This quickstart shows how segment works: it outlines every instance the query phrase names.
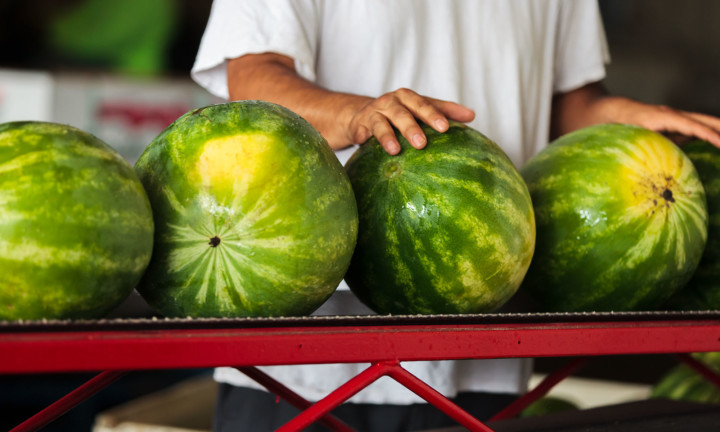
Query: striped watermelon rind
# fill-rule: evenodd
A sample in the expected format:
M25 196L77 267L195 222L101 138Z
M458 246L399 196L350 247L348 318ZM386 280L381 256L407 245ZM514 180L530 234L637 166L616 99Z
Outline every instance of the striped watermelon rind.
M357 233L357 208L347 175L325 140L308 122L286 108L262 101L242 101L209 106L186 113L153 140L139 159L135 167L152 203L156 225L155 248L152 260L138 290L151 306L165 316L223 317L303 315L311 313L334 292L349 264Z
M0 269L0 319L10 320L57 319L90 319L104 316L125 299L137 284L150 259L153 239L153 224L150 205L144 190L132 168L116 151L96 137L70 126L46 122L31 121L0 124Z
M659 398L684 401L720 404L720 388L694 370L689 366L685 364L680 364L669 371L652 387L651 394L651 398ZM692 356L697 360L703 363L717 373L720 373L720 352L709 352L705 353L693 353Z
M695 140L681 147L693 163L697 170L704 187L706 195L709 217L708 237L703 256L697 269L689 283L667 303L668 307L673 309L696 310L715 310L720 309L720 149L705 141Z
M423 150L413 149L401 135L397 134L402 147L401 154L389 156L374 137L356 151L346 165L358 204L359 220L358 243L345 280L358 298L376 312L399 314L476 313L495 310L507 301L516 291L532 259L535 235L533 211L526 186L510 160L496 144L480 133L460 123L452 123L447 133L439 133L425 125L421 125L429 143Z
M652 310L659 307L690 279L700 260L706 242L708 218L704 189L690 159L675 145L660 134L639 127L617 124L606 124L588 127L561 137L531 159L521 171L528 185L535 209L538 233L535 255L522 289L530 293L544 310L561 311L589 311Z
M550 396L546 395L533 402L524 409L518 416L519 418L534 417L566 411L575 411L579 409L579 406L573 402L565 398L556 396Z

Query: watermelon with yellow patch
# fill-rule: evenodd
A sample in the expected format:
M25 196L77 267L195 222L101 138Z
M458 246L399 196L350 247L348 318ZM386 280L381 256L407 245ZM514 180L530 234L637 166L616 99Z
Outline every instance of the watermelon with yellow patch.
M478 131L459 123L451 123L449 130L442 134L422 124L428 143L424 150L413 149L401 135L397 134L403 150L396 156L388 155L375 138L370 139L345 164L358 202L359 222L358 244L345 280L361 301L379 313L412 314L458 314L487 312L499 308L515 293L531 261L535 239L535 226L532 206L526 186L516 168L499 146Z
M555 311L590 311L651 310L657 308L689 280L699 263L707 239L708 215L703 185L691 161L680 149L662 135L640 127L617 124L606 124L589 127L561 137L531 159L521 171L532 197L538 227L536 253L523 286L545 309Z
M156 227L155 248L151 262L138 290L151 306L166 316L217 316L221 317L301 315L311 313L333 293L349 265L357 234L357 208L347 175L325 140L310 124L291 111L278 105L257 101L244 101L216 105L194 110L182 116L151 142L135 166L152 204Z

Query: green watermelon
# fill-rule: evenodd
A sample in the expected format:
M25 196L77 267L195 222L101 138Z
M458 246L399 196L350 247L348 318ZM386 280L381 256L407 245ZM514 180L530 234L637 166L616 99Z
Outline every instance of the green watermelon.
M697 269L690 282L672 298L668 304L669 308L676 308L688 310L715 310L720 309L720 149L705 141L696 140L682 146L683 151L687 154L697 170L705 190L709 216L708 238L704 253Z
M373 137L355 152L346 165L358 204L359 222L358 242L345 280L359 299L376 312L402 314L477 313L495 310L515 293L528 268L533 253L535 228L532 205L524 182L508 157L497 145L479 132L460 123L452 123L448 131L440 133L425 125L421 125L429 143L423 151L415 149L398 133L402 149L398 156L388 155Z
M574 411L579 409L578 405L564 398L553 396L543 396L526 407L518 416L522 418L539 416L566 411Z
M153 223L149 201L132 167L114 150L96 137L70 126L43 122L13 122L0 125L0 270L0 319L8 320L63 319L85 319L102 317L124 300L133 290L150 260L153 238Z
M651 398L658 398L706 403L720 403L720 389L686 364L681 364L672 369L657 382L653 387L651 393ZM716 352L709 352L707 353L696 353L692 354L695 359L703 363L717 373L720 373L720 353Z
M522 289L531 294L546 311L608 311L656 309L689 280L698 265L706 242L708 219L704 190L693 164L682 151L662 135L639 127L616 124L591 126L561 137L531 159L521 171L530 191L535 210L538 233L535 255Z
M165 316L221 317L302 315L311 313L333 293L349 265L357 234L357 208L347 175L325 140L310 124L291 111L278 105L257 101L243 101L215 105L188 112L177 120L151 142L137 162L135 168L148 193L153 208L156 230L153 258L138 290L151 306Z

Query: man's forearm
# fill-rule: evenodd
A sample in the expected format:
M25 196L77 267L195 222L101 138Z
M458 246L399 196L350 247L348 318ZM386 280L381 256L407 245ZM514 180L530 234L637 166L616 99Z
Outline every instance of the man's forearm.
M423 122L443 133L449 126L449 119L469 123L474 117L474 112L468 108L456 103L423 96L409 89L397 89L375 97L328 91L300 77L295 70L293 60L280 54L266 53L247 55L231 60L228 65L228 86L231 100L250 99L259 99L280 104L304 117L325 137L332 148L337 149L356 143L363 143L372 136L376 137L384 149L391 154L398 154L401 148L396 136L395 127L416 148L423 148L426 144L426 138L418 122Z
M325 137L332 148L337 149L353 144L353 137L349 136L349 123L353 113L359 110L371 101L370 97L328 91L298 76L291 59L275 54L260 54L245 56L228 61L228 84L231 100L252 99L260 99L281 105L295 112L307 120Z
M612 120L603 117L594 104L607 95L600 83L593 83L572 91L554 96L552 103L551 130L551 140L570 132L594 124L607 122Z

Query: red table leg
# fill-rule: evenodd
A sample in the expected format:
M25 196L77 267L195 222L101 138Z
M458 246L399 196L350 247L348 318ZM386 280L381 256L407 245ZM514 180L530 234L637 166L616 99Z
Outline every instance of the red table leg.
M401 367L397 361L373 363L370 367L354 377L319 401L311 406L277 430L276 432L290 432L302 430L381 377L388 376L394 379L451 417L472 432L492 432L492 430L481 422L473 417L428 385Z
M585 364L590 359L586 357L580 357L572 360L561 368L546 377L533 389L510 404L490 419L492 421L507 419L515 417L524 409L532 403L548 393L555 385L572 374Z
M85 383L14 428L9 432L27 432L36 431L50 423L72 408L78 405L128 372L122 371L107 371L101 373L89 380Z
M719 388L720 388L720 375L708 367L708 366L694 358L690 354L680 353L675 355L679 360L683 362L689 366L704 377L709 381Z
M398 363L394 363L387 375L393 378L400 383L452 418L470 431L475 432L493 432L490 428L455 404L444 396L400 366Z
M263 372L255 367L238 367L237 369L266 388L270 392L275 394L282 398L295 407L301 410L305 410L313 404L299 395L273 378ZM328 413L318 419L318 421L336 432L355 432L355 430L328 412Z

